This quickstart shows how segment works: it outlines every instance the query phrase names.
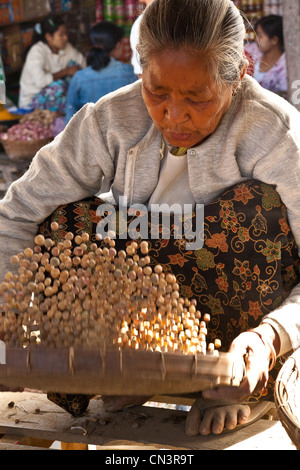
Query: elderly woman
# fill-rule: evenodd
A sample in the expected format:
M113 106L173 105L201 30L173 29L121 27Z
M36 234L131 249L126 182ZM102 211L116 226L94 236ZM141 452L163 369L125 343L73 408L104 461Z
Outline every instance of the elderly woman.
M224 348L235 352L246 364L246 377L239 387L222 387L203 392L205 414L199 401L192 407L187 418L186 431L189 435L219 433L246 421L250 412L249 406L239 403L251 395L255 400L267 394L265 387L276 358L300 346L300 324L297 246L300 240L299 146L299 114L289 103L265 90L254 80L245 74L247 63L244 54L244 23L232 0L154 0L145 10L141 24L138 49L143 69L143 79L81 109L55 141L39 151L25 176L13 184L0 204L1 274L10 269L10 256L31 244L40 224L59 206L63 204L64 218L72 202L110 191L117 205L121 196L127 199L128 205L147 204L150 211L153 204L204 205L205 245L200 249L185 251L175 242L153 249L159 262L177 274L183 294L197 298L201 310L212 314L212 336L221 336ZM107 409L116 410L126 405L140 401L141 397L105 397ZM215 400L236 401L235 405L215 406Z

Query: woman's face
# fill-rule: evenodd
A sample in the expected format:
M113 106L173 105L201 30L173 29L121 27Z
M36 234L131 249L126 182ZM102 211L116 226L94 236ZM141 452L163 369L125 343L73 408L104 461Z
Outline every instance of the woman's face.
M264 32L261 26L262 25L258 25L256 31L256 37L258 46L260 51L263 53L270 51L273 47L277 45L278 41L278 37L271 38Z
M190 148L200 143L208 136L214 132L231 102L233 88L228 86L218 88L209 72L208 63L199 52L183 49L179 50L169 49L151 58L147 65L143 70L143 98L149 113L155 124L167 141L173 146Z
M53 35L49 34L50 33L46 34L46 38L49 46L53 52L59 52L57 51L62 50L66 47L68 40L67 30L65 25L61 25Z

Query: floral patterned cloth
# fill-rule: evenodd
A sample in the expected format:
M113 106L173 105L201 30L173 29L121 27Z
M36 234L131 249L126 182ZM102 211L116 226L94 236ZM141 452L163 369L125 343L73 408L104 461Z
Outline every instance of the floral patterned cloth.
M279 306L299 280L298 270L299 262L296 244L288 223L286 209L274 187L257 181L247 181L239 184L223 192L217 200L205 207L204 214L204 243L202 248L194 250L187 250L184 238L177 238L178 227L174 219L170 239L164 238L164 226L154 227L149 223L151 264L160 263L166 271L175 274L179 283L182 296L196 299L200 310L211 315L208 334L209 342L219 337L222 342L222 350L227 351L233 339L242 332L258 326L264 316ZM76 233L87 231L90 235L92 241L96 241L96 225L101 222L101 217L97 215L97 208L104 202L97 198L92 198L59 207L40 227L41 234L59 239L68 231ZM279 361L271 373L267 389L261 393L252 396L250 400L266 399L273 400L273 385L280 367ZM127 221L122 221L123 213L119 211L119 235L125 231L135 217L129 215ZM123 249L129 241L116 238L116 249ZM59 222L59 230L54 234L49 226L53 220ZM50 398L58 403L59 395L53 393ZM190 220L191 228L196 214L192 214ZM160 233L160 238L151 239L151 235L157 237Z
M66 96L68 88L68 84L66 80L61 79L54 81L49 85L41 90L33 99L30 105L29 104L30 108L37 109L35 108L49 110L54 112L56 111L64 114L66 105Z
M48 399L62 408L73 416L76 417L80 417L86 410L92 397L87 395L73 394L64 394L50 393L50 391L47 395Z
M67 94L71 78L70 76L65 78L54 81L49 85L43 88L40 92L35 95L30 104L29 107L35 109L46 109L54 112L58 112L64 115L66 111L66 106ZM68 65L71 66L76 64L72 59Z

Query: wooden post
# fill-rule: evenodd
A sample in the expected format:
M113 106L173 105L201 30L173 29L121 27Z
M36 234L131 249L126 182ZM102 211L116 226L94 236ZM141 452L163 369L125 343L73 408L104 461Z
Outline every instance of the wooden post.
M300 0L283 0L282 4L283 6L283 16L284 38L286 55L288 80L288 99L300 112L300 33Z

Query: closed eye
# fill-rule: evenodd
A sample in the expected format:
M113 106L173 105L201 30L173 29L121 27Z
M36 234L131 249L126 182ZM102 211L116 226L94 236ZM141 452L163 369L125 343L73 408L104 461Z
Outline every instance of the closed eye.
M169 95L165 93L160 93L151 91L143 85L144 90L151 96L154 98L160 99L164 99L168 98Z
M212 102L212 100L204 101L199 101L193 100L189 98L188 97L188 102L193 105L201 107L208 107Z

